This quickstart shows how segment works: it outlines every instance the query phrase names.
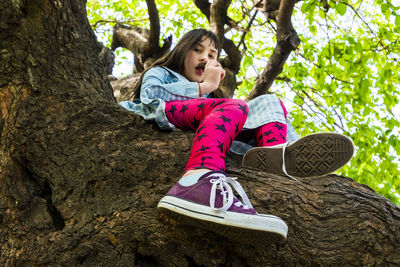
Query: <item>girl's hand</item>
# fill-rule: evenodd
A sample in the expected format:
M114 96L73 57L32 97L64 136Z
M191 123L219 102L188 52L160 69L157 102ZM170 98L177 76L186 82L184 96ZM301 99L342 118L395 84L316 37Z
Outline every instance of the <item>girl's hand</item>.
M204 80L201 84L201 94L208 94L216 90L219 86L220 82L225 76L225 70L224 70L219 62L215 60L208 62L205 68L204 73Z

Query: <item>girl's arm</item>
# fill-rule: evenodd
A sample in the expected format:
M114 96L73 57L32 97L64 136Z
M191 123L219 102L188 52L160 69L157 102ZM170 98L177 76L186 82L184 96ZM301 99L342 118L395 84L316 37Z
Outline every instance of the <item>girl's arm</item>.
M201 86L201 94L207 94L211 93L216 90L219 86L221 81L225 76L225 70L224 70L219 62L215 60L212 60L206 64L204 71L204 81L198 85Z
M147 98L160 98L166 101L170 101L174 100L183 99L199 98L199 86L197 82L192 82L180 80L174 76L166 70L160 67L156 67L148 70L144 75L142 80L141 91L141 97L144 96Z

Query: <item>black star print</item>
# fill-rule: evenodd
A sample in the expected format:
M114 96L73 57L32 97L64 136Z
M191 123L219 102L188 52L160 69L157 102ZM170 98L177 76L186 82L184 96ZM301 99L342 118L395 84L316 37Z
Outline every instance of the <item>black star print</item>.
M225 112L225 109L223 108L219 108L221 109L217 109L216 111L223 112Z
M224 123L227 122L230 124L231 124L231 119L228 118L224 115L223 115L219 118L222 119Z
M285 139L286 141L286 137L281 134L280 135L284 141Z
M258 140L260 140L261 142L263 135L261 134L258 138Z
M217 103L213 102L213 105L212 103L211 107L215 107L224 103L225 102L227 101L223 100Z
M203 134L198 136L197 137L197 141L201 141L201 139L208 136L209 135Z
M272 132L272 130L268 130L270 131L264 132L264 136L269 136Z
M203 162L207 159L212 159L212 157L208 156L202 156L201 159L203 165L205 163Z
M275 127L279 130L283 130L283 126L279 125L280 124L275 123L274 127Z
M247 113L247 106L245 105L237 104L239 105L239 109L242 110L244 115L248 114Z
M205 105L205 104L203 101L201 104L197 105L198 109L198 111L203 110L203 109Z
M202 152L206 152L204 151L211 148L203 145L202 146L199 150L195 151L197 152L202 151Z
M237 123L236 127L235 134L238 134L239 130L239 123Z
M222 154L223 151L223 143L222 143L218 140L216 141L219 143L218 147L220 150Z
M171 105L171 107L169 111L170 113L174 114L174 113L176 110L176 106L175 105Z
M186 105L183 104L181 109L180 112L181 113L183 113L184 114L187 109L188 111L188 104Z
M193 124L195 127L196 128L199 126L200 120L197 120L195 117L193 123Z
M279 141L274 137L270 139L267 139L267 143L271 143L277 141Z
M224 133L226 133L226 129L224 124L219 125L217 124L214 125L218 127L215 128L218 130L220 130Z
M197 129L197 133L201 133L199 132L205 128L205 127L203 124L201 127Z
M213 101L213 103L209 106L214 107L215 101Z

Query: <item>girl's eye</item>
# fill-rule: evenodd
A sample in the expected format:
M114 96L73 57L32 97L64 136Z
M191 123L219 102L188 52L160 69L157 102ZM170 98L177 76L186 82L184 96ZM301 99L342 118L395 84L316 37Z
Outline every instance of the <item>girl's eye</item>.
M210 60L211 59L214 59L214 56L213 55L209 55Z
M200 49L198 48L194 48L195 53L196 52L200 52Z

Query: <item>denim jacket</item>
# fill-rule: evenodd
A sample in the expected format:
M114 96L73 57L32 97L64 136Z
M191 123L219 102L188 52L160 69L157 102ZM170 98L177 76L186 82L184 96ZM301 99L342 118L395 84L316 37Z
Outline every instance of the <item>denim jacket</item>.
M191 82L180 74L165 67L155 67L150 69L144 74L141 87L140 98L133 101L123 101L118 104L124 108L142 117L147 120L154 120L160 128L166 130L175 128L175 126L168 122L165 112L165 101L184 100L199 98L198 86L197 82ZM299 138L291 124L285 117L279 100L277 96L273 94L269 94L260 96L248 102L249 111L248 116L243 129L254 129L267 123L276 122L287 124L288 131L287 136L287 141L294 141ZM237 141L234 141L230 150L238 154L243 154L249 149L254 146ZM209 95L203 95L204 99Z

